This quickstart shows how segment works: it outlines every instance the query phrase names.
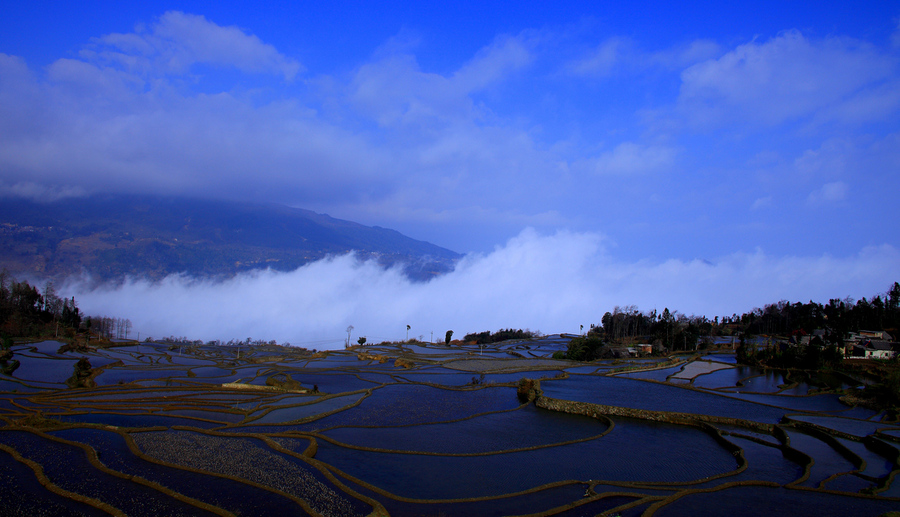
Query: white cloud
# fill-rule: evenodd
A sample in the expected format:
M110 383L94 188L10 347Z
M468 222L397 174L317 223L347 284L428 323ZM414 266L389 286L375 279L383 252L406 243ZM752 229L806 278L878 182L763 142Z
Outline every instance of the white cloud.
M32 80L31 73L26 64L21 58L2 53L0 53L0 81L1 91L5 92L8 88L19 86L25 81Z
M120 104L111 96L82 97L78 89L38 90L42 103L61 107L32 133L17 132L0 120L0 129L11 136L0 141L0 162L6 169L6 180L12 183L23 181L46 184L64 184L102 190L232 195L239 191L261 198L274 194L276 198L313 199L361 182L360 187L375 191L382 180L376 172L387 170L388 156L366 142L364 138L308 116L307 110L288 102L256 108L228 94L202 95L191 98L156 99L130 93Z
M369 224L397 226L408 213L414 222L439 217L441 213L487 206L530 222L547 210L522 211L519 200L545 196L560 189L559 179L542 173L559 157L538 148L526 127L494 117L471 97L529 66L533 41L528 34L498 37L453 72L439 75L421 70L413 55L381 52L378 60L361 65L350 77L320 78L316 82L331 85L322 97L298 84L287 93L282 82L259 89L268 93L228 91L197 93L189 85L200 68L181 78L173 70L202 62L253 70L249 61L238 59L228 66L223 57L183 34L196 24L200 35L208 33L211 47L229 49L227 42L256 49L265 57L268 46L234 28L222 28L198 16L167 13L158 23L132 33L104 36L79 58L59 59L36 78L20 58L0 55L0 149L0 167L5 182L78 188L88 192L103 191L215 196L283 202L351 218L354 214L381 211L381 217L368 219ZM268 72L277 72L281 58L271 57ZM504 183L505 197L495 196L498 183ZM277 101L262 101L271 94Z
M751 210L757 210L769 207L773 205L773 200L772 196L768 196L759 198L754 201L751 206Z
M471 117L473 108L470 100L464 92L455 90L447 78L438 74L422 72L413 55L391 55L373 63L364 64L355 73L350 86L350 98L357 108L383 126L390 126L414 123L420 123L424 120L459 119L467 119Z
M143 72L155 68L171 73L185 73L198 63L235 68L244 72L255 73L277 73L289 81L304 69L297 61L281 54L271 45L237 27L223 27L209 21L204 17L176 11L169 11L162 15L159 20L148 28L139 26L135 33L125 34L110 34L96 39L97 48L86 50L81 56L113 65L123 66L133 72Z
M708 60L722 54L722 47L717 43L711 40L705 39L698 39L686 44L656 52L651 55L651 62L657 63L665 68L676 69L680 70L699 62Z
M528 65L533 58L530 48L531 44L523 34L518 37L505 36L498 37L489 45L481 50L469 61L453 74L451 79L456 89L465 92L474 92L505 78L511 73Z
M827 108L816 114L813 118L813 123L824 122L831 120L836 120L855 125L889 118L900 109L900 80L890 79L863 89L845 100Z
M704 124L740 120L767 125L772 125L814 115L821 116L820 110L839 113L843 103L887 102L862 100L873 95L880 97L888 94L875 95L882 82L896 73L897 63L892 57L883 54L869 44L845 38L809 39L797 31L789 31L764 42L755 41L741 45L721 57L693 65L683 72L679 103L682 114L695 123ZM872 112L872 116L883 117L888 114Z
M146 83L142 78L129 72L107 67L100 67L82 60L70 59L59 59L47 67L47 78L56 85L64 87L66 96L77 96L81 98L80 103L87 104L91 100L128 102L133 100L135 92L143 89Z
M689 314L719 315L743 312L782 299L798 301L867 296L882 292L900 275L900 251L887 245L865 249L851 257L771 257L760 251L724 256L712 263L703 260L623 263L606 254L600 235L562 232L550 236L527 230L490 254L467 256L453 272L426 283L412 283L396 270L385 271L371 263L359 263L351 255L320 261L287 273L267 271L244 274L223 282L171 276L157 283L134 279L121 286L89 290L84 284L72 283L60 291L75 296L85 313L131 318L142 337L172 335L203 339L259 338L302 343L328 341L339 347L347 325L354 325L356 333L374 341L403 339L407 323L413 326L412 335L442 335L448 328L460 333L509 327L539 329L545 332L570 332L599 321L603 313L616 305L636 304L643 310L667 308Z
M43 103L39 88L36 79L24 61L18 57L0 53L0 146L4 142L33 133L47 114L49 106Z
M793 169L785 180L791 179L798 182L797 187L806 191L795 191L794 195L801 197L812 190L807 199L811 203L827 203L845 199L849 192L848 181L852 180L854 194L861 199L866 198L876 198L897 188L900 178L894 173L900 165L900 133L890 133L881 138L874 138L870 135L827 139L818 147L804 151L793 161Z
M809 194L808 202L812 204L822 204L838 202L846 199L849 188L844 182L839 181L824 184L822 187Z
M577 61L570 63L567 67L571 73L578 75L585 75L604 76L609 74L617 64L621 62L625 55L633 52L632 43L628 40L621 38L610 38L603 42L590 52L589 55Z
M604 77L620 71L645 71L655 69L670 70L681 70L698 62L714 58L722 53L720 46L712 40L698 39L690 42L651 52L640 49L637 43L629 38L619 37L610 37L598 45L584 56L565 65L564 69L573 75L582 76Z
M630 142L623 142L610 151L602 154L591 162L591 168L598 174L622 174L627 175L661 171L672 166L674 162L676 151L669 147L653 145L643 145Z
M0 196L24 198L43 203L47 203L56 201L67 198L71 198L84 197L86 194L85 190L79 187L57 186L49 186L37 184L30 182L20 182L13 184L7 184L0 179Z
M683 230L678 257L717 246L708 235L735 235L745 222L725 208L714 214L711 207L748 206L776 191L775 199L802 201L778 205L780 218L802 217L803 200L824 184L845 181L861 199L896 190L898 154L893 117L900 102L894 52L842 38L813 39L793 32L744 45L725 53L712 41L700 39L648 52L626 38L609 38L597 47L584 72L643 75L636 80L607 85L559 73L583 47L584 34L526 31L487 40L481 50L454 64L417 49L405 32L362 62L325 63L306 81L283 81L301 72L297 62L243 28L221 26L201 16L172 12L128 34L110 34L45 68L30 70L20 58L0 56L0 177L7 185L30 184L46 189L198 195L282 202L373 225L382 225L462 251L488 248L529 224L545 230L561 227L584 229L606 228L635 254L656 253L634 236L664 218ZM686 73L669 133L649 128L641 119L645 106L674 105L679 77L671 71L694 64ZM776 123L799 119L810 127L822 120L835 122L826 135ZM787 240L784 229L745 236L753 244ZM720 123L704 135L684 131L684 120ZM846 249L847 245L806 236L808 249ZM875 236L888 232L876 230L861 212L849 218ZM775 159L748 160L762 148L777 152ZM777 126L746 138L747 129L771 122ZM623 223L621 215L637 205L642 213ZM879 120L862 131L848 124ZM311 51L330 41L300 43ZM858 235L854 243L871 242L869 235ZM722 245L734 249L736 239L725 238ZM755 213L759 220L771 215L771 210Z
M478 51L475 56L453 73L447 76L422 70L413 54L402 52L378 52L378 59L360 66L354 74L349 87L349 98L369 116L383 126L406 125L431 129L437 124L471 122L482 115L471 99L472 94L506 79L510 74L527 66L532 61L531 42L526 34L515 36L500 36L489 45Z
M794 160L794 166L799 173L809 177L834 177L848 173L848 168L856 162L854 155L859 153L856 143L845 139L832 139L822 143L819 148L806 150L799 157Z

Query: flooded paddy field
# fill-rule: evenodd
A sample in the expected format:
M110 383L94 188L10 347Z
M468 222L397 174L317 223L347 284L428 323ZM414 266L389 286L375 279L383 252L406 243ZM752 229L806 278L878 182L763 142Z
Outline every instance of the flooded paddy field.
M656 359L629 359L578 363L552 359L553 352L565 348L566 338L554 337L473 347L411 342L318 353L282 347L197 347L145 343L58 353L61 343L50 341L14 346L21 366L0 381L0 515L386 515L760 515L877 515L900 508L900 424L870 410L842 405L837 394L815 389L787 373L738 365L728 353L683 358L674 363ZM66 383L82 356L91 362L93 388L68 388Z

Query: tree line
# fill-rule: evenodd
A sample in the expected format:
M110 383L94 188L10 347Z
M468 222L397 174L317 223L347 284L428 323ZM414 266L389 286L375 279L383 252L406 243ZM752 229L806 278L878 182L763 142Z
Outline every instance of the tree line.
M96 316L89 316L84 319L82 329L90 332L100 337L108 339L129 339L133 326L131 320L126 318L116 318Z
M633 305L623 307L615 306L612 312L605 312L600 323L591 325L587 335L611 344L624 344L640 342L655 342L670 350L693 349L702 336L713 336L718 334L718 320L714 323L704 316L686 315L677 311L671 312L666 308L660 313L655 310L643 312Z
M885 293L877 294L869 299L864 297L856 301L851 298L831 299L825 304L812 302L804 303L791 303L783 300L729 319L729 322L739 325L741 329L750 334L765 334L788 335L808 334L815 329L826 329L833 340L841 343L845 334L862 330L883 330L900 328L900 283L894 282Z
M473 342L476 344L488 344L515 339L529 339L537 336L539 333L528 330L516 329L501 329L495 332L487 331L466 334L464 337L464 342ZM447 344L449 342L449 337L453 335L451 330L448 334Z
M52 281L48 281L41 290L26 281L18 281L5 271L0 271L0 334L7 336L34 338L71 338L80 332L89 332L101 338L110 339L129 339L133 326L131 320L126 318L114 318L102 316L85 316L79 308L74 297L60 297Z
M811 335L817 330L824 330L824 335L819 338L822 347L833 346L842 348L846 334L863 330L895 330L900 329L900 283L894 282L885 292L857 300L851 298L831 299L826 303L778 301L749 311L743 314L710 318L704 316L688 315L666 308L662 311L641 311L634 305L615 307L602 316L600 323L592 324L584 337L573 340L566 356L571 359L592 360L598 354L606 353L605 345L625 345L639 343L650 343L670 351L704 349L718 337L748 338L756 335L779 336L798 342L805 336ZM815 365L834 361L833 354L817 355L815 348L809 357L790 358L790 362Z
M752 335L802 336L811 334L814 330L825 329L837 339L841 339L845 334L865 329L871 330L896 329L900 326L900 283L894 282L885 293L879 293L869 299L864 297L855 302L852 298L832 299L824 304L810 301L806 303L783 300L737 315L709 318L705 316L687 315L669 311L667 307L660 314L655 310L648 312L640 312L636 306L615 307L612 312L606 312L598 325L592 325L589 334L595 334L612 343L657 340L672 349L693 348L701 337Z
M52 283L48 282L41 291L26 281L17 281L4 271L0 271L0 332L8 336L35 337L61 335L73 335L82 323L82 314L78 308L74 298L63 298L58 295Z

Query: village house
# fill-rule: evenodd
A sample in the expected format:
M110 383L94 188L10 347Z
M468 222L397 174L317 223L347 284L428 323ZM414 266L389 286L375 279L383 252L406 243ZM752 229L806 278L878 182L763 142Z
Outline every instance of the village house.
M877 340L866 340L852 346L850 358L883 359L891 359L896 355L900 344L887 341Z
M893 338L889 333L883 330L878 331L868 330L859 330L861 331L849 333L849 338L845 341L856 342L861 342L867 340L874 340L892 342Z

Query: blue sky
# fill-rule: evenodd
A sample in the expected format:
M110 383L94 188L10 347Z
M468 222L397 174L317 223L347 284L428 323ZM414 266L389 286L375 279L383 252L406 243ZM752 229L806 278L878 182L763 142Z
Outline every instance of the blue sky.
M449 4L369 3L145 3L131 7L96 2L69 6L22 4L7 6L0 22L0 191L46 199L112 190L274 201L368 224L394 228L408 235L488 259L523 242L565 236L588 244L590 260L634 277L633 289L653 289L653 280L668 263L730 270L720 286L729 290L766 271L749 271L749 256L772 272L816 270L819 276L802 285L783 278L775 288L721 303L738 311L782 298L869 296L900 277L900 225L895 206L900 177L900 7L895 3L754 2L741 4L657 2L634 4L574 1L562 8L545 2L485 3L475 8ZM692 293L658 295L688 305ZM687 312L710 308L698 302Z

